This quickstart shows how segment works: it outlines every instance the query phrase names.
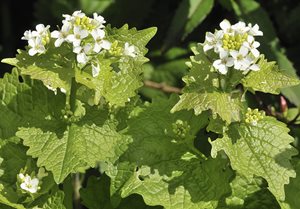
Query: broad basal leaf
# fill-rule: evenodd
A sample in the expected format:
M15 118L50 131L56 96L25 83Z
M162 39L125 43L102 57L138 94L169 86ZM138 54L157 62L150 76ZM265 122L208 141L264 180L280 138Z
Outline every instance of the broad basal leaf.
M129 128L128 133L133 137L133 141L129 146L128 150L120 159L117 165L110 167L106 172L112 178L111 191L115 193L119 192L123 198L135 193L140 194L148 205L162 205L165 209L216 208L220 199L229 192L229 178L232 173L225 168L224 161L219 159L215 160L206 160L204 156L194 148L193 142L195 135L199 129L206 125L208 121L208 116L205 112L199 116L195 116L191 111L181 111L174 114L169 113L171 108L178 99L173 96L169 101L164 99L154 101L149 107L145 107L138 115L131 118L129 122Z
M262 177L268 182L268 188L274 195L278 201L283 201L285 198L284 186L290 182L290 177L295 177L296 174L291 165L289 159L298 152L289 144L295 140L288 133L289 129L282 123L271 117L266 117L258 122L256 126L249 124L241 123L231 125L228 132L223 137L211 142L212 146L211 156L215 157L220 150L224 150L230 159L232 168L249 179L253 178L254 175Z
M102 127L98 127L94 125L85 125L79 126L75 124L71 124L63 133L44 131L38 128L22 128L17 132L17 136L23 139L26 146L29 146L28 154L34 157L38 157L37 166L45 166L45 168L53 173L55 181L58 183L62 182L67 176L68 174L82 171L86 166L94 167L98 161L105 161L114 162L124 150L124 146L128 142L128 138L121 135L114 130L113 126L105 125Z
M258 63L260 70L258 71L253 71L248 74L242 81L243 86L253 91L259 91L267 93L275 94L279 94L281 89L287 87L299 84L300 83L299 79L290 76L285 73L284 72L279 70L277 65L275 65L275 62L268 62L262 57Z

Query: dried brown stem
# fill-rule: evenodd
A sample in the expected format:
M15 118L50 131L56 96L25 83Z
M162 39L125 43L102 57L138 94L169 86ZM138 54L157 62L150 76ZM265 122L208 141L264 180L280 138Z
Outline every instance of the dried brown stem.
M144 80L144 85L147 87L158 89L159 89L167 93L175 93L179 94L183 91L179 88L167 85L164 83L159 83L148 80L146 80L145 82Z

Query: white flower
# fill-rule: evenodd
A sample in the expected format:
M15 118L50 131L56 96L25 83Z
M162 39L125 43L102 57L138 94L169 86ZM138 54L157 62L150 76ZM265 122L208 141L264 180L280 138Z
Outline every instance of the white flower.
M223 31L216 31L215 34L214 34L210 32L206 33L205 42L203 48L204 52L205 52L213 48L216 53L220 51L220 49L222 46L222 42L221 40L224 34Z
M249 30L249 34L253 36L263 36L263 32L259 30L259 27L256 23L252 28L252 24L250 23L248 24Z
M20 39L24 40L28 40L27 41L33 38L32 31L30 30L28 30L24 32L24 36Z
M255 41L254 37L249 35L247 38L247 42L244 42L243 45L249 49L255 58L259 57L260 53L257 49L260 45L260 43L256 41Z
M97 77L98 76L100 71L100 67L98 63L96 65L92 64L92 75L93 77Z
M32 36L35 37L41 37L48 36L48 34L50 26L48 24L46 27L42 24L38 24L37 26L36 24L36 31L32 31Z
M45 52L46 50L44 45L43 45L41 37L34 37L36 38L32 38L29 40L28 41L29 46L31 47L28 52L30 56L33 56L38 53L39 54L41 54Z
M232 28L231 24L228 20L224 19L220 24L220 28L222 29L224 33L231 33L232 32Z
M61 31L54 30L56 31L51 32L51 36L52 38L56 38L57 39L54 44L55 44L55 47L60 47L63 42L67 41L67 37L69 34L72 27L72 24L68 22L67 22L62 26Z
M39 182L38 178L31 178L27 173L24 177L24 174L20 173L18 176L22 183L20 185L21 189L22 189L31 193L36 193L38 191L39 187Z
M77 59L78 63L86 64L87 63L89 59L87 55L91 50L92 47L91 44L87 44L82 47L83 46L78 46L74 47L73 52L77 54Z
M97 30L93 30L91 33L93 38L94 38L95 42L93 50L94 52L98 53L100 52L102 48L109 50L111 46L111 43L108 41L102 39L105 37L105 33L104 30L100 29Z
M232 67L234 64L234 60L231 56L230 58L229 55L227 51L221 51L219 55L220 55L220 59L216 60L213 62L213 66L222 74L226 74L228 71L228 67Z
M68 35L66 39L71 43L73 43L74 48L75 47L79 46L82 40L82 39L86 38L89 34L88 31L77 26L75 26L73 30L74 34L72 34Z
M234 50L230 52L230 54L234 59L234 67L235 69L244 71L245 70L250 66L251 62L251 61L248 55L249 51L245 46L241 46L241 47L238 52Z
M250 28L246 26L247 25L243 22L240 21L231 27L234 32L239 34L243 34L249 31Z
M128 56L135 57L137 56L134 45L132 45L130 46L128 42L126 42L124 48L124 55Z
M93 13L93 18L92 23L96 25L98 29L99 28L103 28L106 27L102 24L106 23L106 22L102 16L97 14L98 13Z
M86 14L80 11L82 10L76 10L78 11L74 11L72 15L73 16L66 14L61 15L65 18L62 22L63 22L64 25L66 22L75 22L73 21L77 18L83 18L85 15Z

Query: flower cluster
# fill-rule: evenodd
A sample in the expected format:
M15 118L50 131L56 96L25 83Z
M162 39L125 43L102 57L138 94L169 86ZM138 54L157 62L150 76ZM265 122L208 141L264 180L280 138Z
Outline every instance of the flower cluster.
M254 126L256 126L259 120L263 119L265 116L265 112L261 111L261 113L257 108L255 109L248 108L247 110L245 122L250 124Z
M227 74L229 68L232 67L237 70L248 72L249 70L258 71L259 67L255 63L260 54L260 53L257 49L260 45L260 43L256 41L254 37L263 35L262 31L259 30L259 27L256 23L253 27L251 23L247 25L243 22L239 22L233 25L227 20L223 20L220 24L221 30L217 30L213 33L209 32L206 34L205 41L203 47L204 53L212 49L217 55L217 59L213 63L214 68L221 74Z
M32 30L25 31L24 36L20 39L25 40L27 40L30 48L28 53L29 53L30 56L34 56L36 54L41 54L45 52L46 50L45 46L49 43L50 39L50 32L49 30L50 26L46 26L46 27L42 24L38 24L36 27L36 31L30 31Z
M76 55L76 59L78 63L82 66L86 65L89 62L91 62L93 78L99 75L100 69L100 63L98 63L97 59L93 59L94 55L101 52L103 50L110 50L112 46L111 42L105 39L106 37L104 22L105 24L106 22L103 17L94 12L93 18L87 17L86 14L80 11L76 11L71 15L63 15L64 19L62 22L62 26L59 30L55 30L51 32L49 31L50 26L45 26L42 24L36 25L36 31L25 31L24 36L21 38L28 41L29 50L28 52L30 56L45 53L47 49L47 44L49 44L51 38L54 38L54 47L59 47L65 42L71 45L73 51ZM137 55L135 47L126 42L123 48L122 55L134 57Z
M32 177L27 174L25 175L22 173L18 174L18 176L21 182L20 187L20 188L28 192L32 193L36 193L39 189L40 188L39 185L39 179L37 178L30 178Z

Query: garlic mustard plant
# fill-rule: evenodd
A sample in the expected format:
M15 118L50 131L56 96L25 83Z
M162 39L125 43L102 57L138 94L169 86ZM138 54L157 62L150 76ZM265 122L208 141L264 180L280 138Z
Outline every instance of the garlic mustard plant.
M299 79L289 75L279 69L275 62L269 62L259 50L260 44L256 37L264 35L257 24L240 22L232 24L227 20L222 21L218 30L206 33L204 43L198 43L192 47L193 56L186 63L189 69L183 77L184 87L171 95L167 93L146 102L138 90L144 84L165 91L165 86L143 81L144 65L148 60L145 56L148 51L146 45L156 33L156 27L139 30L124 25L120 28L113 27L100 15L95 13L90 17L82 11L76 11L71 14L63 14L62 25L51 31L49 26L38 24L34 30L26 30L22 39L28 41L28 45L13 58L7 58L1 61L16 67L0 79L0 208L32 209L43 208L66 209L73 208L152 208L181 209L256 208L256 198L264 208L265 196L268 201L266 208L292 209L291 193L297 186L300 165L294 138L290 135L288 125L254 105L249 98L257 92L279 94L283 88L300 84Z

